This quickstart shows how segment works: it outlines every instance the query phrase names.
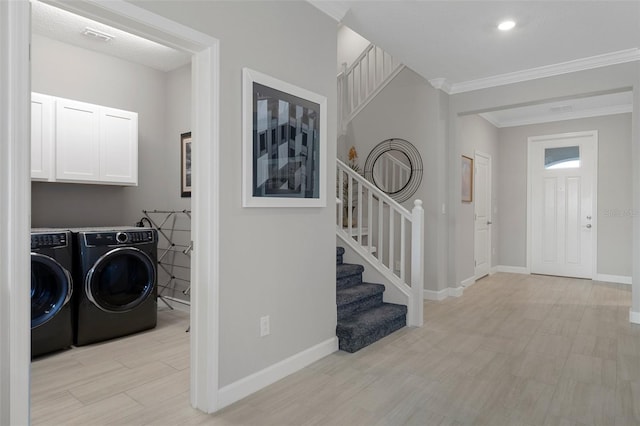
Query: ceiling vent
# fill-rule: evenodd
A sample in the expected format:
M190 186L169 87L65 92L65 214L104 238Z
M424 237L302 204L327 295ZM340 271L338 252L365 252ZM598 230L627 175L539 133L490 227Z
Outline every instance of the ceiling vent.
M88 27L86 27L82 32L82 34L88 37L107 42L113 39L115 37L114 36L104 32Z

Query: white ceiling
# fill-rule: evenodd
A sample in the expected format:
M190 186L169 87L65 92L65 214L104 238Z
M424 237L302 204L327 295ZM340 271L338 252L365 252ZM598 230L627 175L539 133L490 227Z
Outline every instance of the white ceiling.
M620 63L640 60L640 1L562 1L421 1L399 0L377 1L353 1L309 0L312 4L383 49L431 82L434 86L452 94ZM484 118L500 127L564 120L632 111L631 92L541 104L481 114ZM500 32L496 25L505 18L517 21L517 27L509 32Z
M497 76L508 77L515 73L526 79L525 73L531 74L531 70L548 71L548 67L594 66L612 62L640 60L640 1L482 1L410 1L406 0L384 1L337 1L311 0L312 4L328 13L356 32L393 55L406 65L429 80L444 82L447 89L465 89L473 82L484 82ZM497 24L508 17L518 23L514 30L507 32L497 30Z
M32 32L55 40L120 58L132 62L141 64L165 72L175 69L190 62L191 55L120 30L98 22L74 14L36 0L32 0ZM82 35L82 33L87 27L115 36L112 40L105 42L95 38Z

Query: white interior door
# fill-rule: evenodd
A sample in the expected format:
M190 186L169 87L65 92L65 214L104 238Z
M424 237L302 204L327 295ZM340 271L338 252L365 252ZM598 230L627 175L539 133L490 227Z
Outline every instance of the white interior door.
M597 145L597 131L529 138L529 163L530 193L529 202L530 210L531 272L534 273L592 279L595 268L596 231Z
M474 178L475 198L474 206L475 220L475 278L478 279L489 274L491 266L491 252L492 248L491 231L491 156L476 151L474 165Z

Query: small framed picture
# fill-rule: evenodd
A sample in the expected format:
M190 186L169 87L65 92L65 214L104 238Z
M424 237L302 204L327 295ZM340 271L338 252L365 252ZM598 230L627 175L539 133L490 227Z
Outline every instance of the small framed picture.
M461 163L461 201L469 203L473 201L473 159L469 157L463 155Z
M181 197L191 197L192 179L191 156L191 149L192 145L191 132L181 134Z

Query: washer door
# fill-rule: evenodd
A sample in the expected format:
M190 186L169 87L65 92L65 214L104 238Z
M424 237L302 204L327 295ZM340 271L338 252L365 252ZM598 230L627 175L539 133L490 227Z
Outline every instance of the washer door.
M135 308L145 301L153 292L155 284L155 270L153 261L145 252L133 247L124 247L113 249L98 259L87 275L85 281L85 293L90 301L101 310L108 312L126 312Z
M45 323L54 317L71 298L72 290L72 282L70 273L51 257L36 253L31 253L31 329L35 328Z

